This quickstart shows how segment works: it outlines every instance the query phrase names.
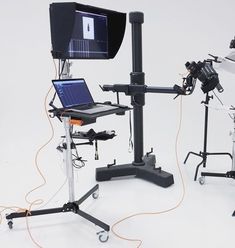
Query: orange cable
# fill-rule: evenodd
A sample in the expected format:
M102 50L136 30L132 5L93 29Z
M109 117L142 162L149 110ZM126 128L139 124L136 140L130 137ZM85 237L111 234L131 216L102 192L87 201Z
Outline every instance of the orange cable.
M28 204L31 204L31 202L27 199L30 194L38 189L42 187L46 184L46 179L42 172L41 171L38 164L38 157L41 151L51 142L54 137L54 129L52 124L51 119L48 113L47 108L47 101L50 93L53 88L53 86L51 86L48 91L44 99L44 108L48 121L50 125L51 131L51 136L45 144L43 144L37 151L34 160L36 167L37 170L43 180L43 183L40 185L31 190L25 195L25 199ZM54 58L53 60L53 62L55 69L55 78L57 78L57 69ZM34 201L35 206L36 205L39 205L43 203L43 200L39 199L41 200Z
M41 171L38 164L38 157L40 153L51 141L54 137L54 129L49 115L47 111L47 107L46 106L48 97L53 87L54 86L51 86L46 95L44 101L44 108L47 115L48 121L49 121L52 132L51 136L47 142L37 150L34 161L38 172L42 178L44 182L40 185L31 190L25 195L25 199L28 204L30 204L29 209L22 208L17 206L0 206L2 209L0 212L0 225L2 222L2 214L5 210L9 209L13 211L20 212L27 212L26 215L26 220L27 230L29 234L32 241L37 247L42 248L42 246L35 241L31 233L28 221L28 217L33 206L34 205L40 205L44 202L42 199L38 199L31 202L27 199L30 194L38 189L42 187L46 184L46 179L42 172ZM53 62L55 67L55 78L57 78L57 68L54 60L53 58ZM59 189L53 196L54 197L61 189L64 185L66 183L63 183L63 184Z
M180 199L176 205L168 209L162 211L152 212L145 212L133 214L126 217L118 221L112 225L111 230L115 236L116 236L120 239L127 241L134 242L138 242L137 248L141 247L141 246L143 242L141 239L137 239L127 238L123 236L122 236L115 231L115 227L121 223L125 221L134 217L140 216L151 215L157 215L170 212L178 208L182 203L185 197L186 190L185 185L185 184L182 172L180 168L178 154L178 146L179 136L181 128L182 120L182 95L180 98L180 118L179 125L176 137L175 144L175 150L177 167L179 172L182 185L182 195Z
M28 199L28 196L33 192L44 186L46 183L47 182L45 177L41 171L38 164L38 157L41 151L51 142L54 137L54 129L49 115L47 109L47 103L48 97L53 87L54 86L51 86L48 91L44 99L44 109L49 123L51 128L51 136L45 144L43 144L37 151L34 160L36 168L39 174L43 180L43 183L29 191L25 196L25 199L28 204L30 204L29 209L26 215L26 222L27 230L32 241L38 248L42 248L42 246L37 242L35 240L32 235L29 224L28 220L28 216L34 204L35 205L39 205L43 204L44 201L42 199L38 199L32 202L31 203ZM57 70L56 65L54 60L53 58L53 62L55 67L55 78L57 78Z
M51 142L54 137L54 129L48 113L47 112L46 104L48 96L53 87L52 85L46 95L44 102L44 106L51 129L51 136L45 144L44 144L37 150L34 161L36 166L36 168L38 172L43 180L43 183L29 191L25 196L25 199L28 204L32 204L31 203L28 199L28 196L33 192L42 187L46 184L46 179L42 172L41 171L39 167L38 161L38 157L41 151ZM35 206L36 205L40 205L43 200L39 199L41 200L36 201L36 202L34 201Z
M39 248L43 248L35 239L32 234L31 231L29 224L29 222L28 217L30 216L31 208L34 206L32 205L37 205L37 203L34 203L38 200L34 201L30 204L29 209L26 214L26 224L28 233L32 242Z

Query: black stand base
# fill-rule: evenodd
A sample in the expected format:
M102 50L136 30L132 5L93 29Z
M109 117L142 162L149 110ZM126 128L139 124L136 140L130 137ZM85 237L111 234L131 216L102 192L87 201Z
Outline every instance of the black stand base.
M173 175L169 173L164 171L159 167L160 168L155 168L155 166L156 160L154 155L146 155L143 161L143 165L140 165L128 164L111 166L99 168L96 169L96 180L99 181L106 181L110 180L115 177L134 176L148 181L158 185L162 187L168 187L174 183Z
M219 173L205 172L201 172L201 178L199 178L199 181L202 186L205 182L205 177L215 177L230 178L235 179L235 171L229 171L225 173ZM235 210L232 215L234 218L235 216Z
M220 177L227 178L231 178L235 179L235 171L229 171L225 173L218 173L206 172L202 172L201 175L203 177Z
M207 157L207 156L216 155L216 156L219 155L224 155L229 156L232 160L232 155L230 153L226 152L213 153L203 152L197 153L190 151L187 155L184 161L184 165L186 163L190 155L190 154L201 157L202 159L202 161L197 165L195 173L194 180L195 182L197 179L198 171L200 166L203 165L203 167L206 167Z
M108 232L110 229L109 225L108 225L101 221L86 213L79 209L79 207L88 197L92 195L94 199L98 198L98 192L99 186L98 184L95 186L82 197L77 201L67 203L63 205L63 207L48 209L30 211L20 212L16 212L6 215L6 218L8 221L9 228L12 229L13 227L13 222L12 220L16 218L29 217L41 215L52 214L57 213L74 212L74 213L79 215L84 218Z

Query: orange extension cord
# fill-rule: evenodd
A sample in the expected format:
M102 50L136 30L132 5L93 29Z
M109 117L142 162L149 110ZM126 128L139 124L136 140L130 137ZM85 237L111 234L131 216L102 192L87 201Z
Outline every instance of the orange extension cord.
M17 206L0 206L1 209L0 214L0 225L2 222L2 213L7 210L10 210L18 212L27 212L26 218L26 222L27 230L32 241L37 247L42 248L42 247L33 237L30 228L28 218L29 215L30 217L30 212L32 209L34 205L39 205L43 204L44 201L41 199L37 199L31 202L28 198L31 193L37 190L45 185L47 181L45 177L39 168L38 159L40 152L51 142L54 137L54 129L49 115L47 109L47 104L48 98L50 93L53 88L53 86L51 86L48 91L44 99L44 106L45 112L51 128L51 135L47 142L40 147L37 151L34 160L35 165L38 172L42 179L43 179L43 183L29 191L25 196L25 201L29 204L29 208L27 209ZM55 78L57 78L57 70L56 65L54 59L53 61L55 68ZM55 196L62 187L64 186L65 182L64 182L62 186L59 189L53 196Z
M152 212L148 212L136 213L128 216L120 220L113 224L111 229L113 234L119 238L120 239L127 241L134 242L138 242L137 248L141 247L141 246L143 242L141 239L135 238L128 238L121 235L115 230L115 227L121 223L129 219L139 216L153 215L157 215L170 212L177 209L182 203L184 199L186 191L185 184L183 176L179 163L178 152L178 148L179 136L181 128L182 120L182 95L180 98L180 116L179 125L176 137L175 144L175 151L177 167L180 175L180 177L182 184L182 195L178 202L177 201L176 205L168 209L162 211Z

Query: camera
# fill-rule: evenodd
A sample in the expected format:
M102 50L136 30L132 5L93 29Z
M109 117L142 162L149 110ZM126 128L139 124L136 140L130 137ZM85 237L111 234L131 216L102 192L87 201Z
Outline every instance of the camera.
M208 93L208 92L217 88L218 91L222 93L223 89L219 82L219 79L218 74L214 69L212 66L211 62L204 61L204 62L198 61L200 62L191 61L193 62L187 62L185 65L191 76L195 79L199 79L201 82L201 88L204 93Z

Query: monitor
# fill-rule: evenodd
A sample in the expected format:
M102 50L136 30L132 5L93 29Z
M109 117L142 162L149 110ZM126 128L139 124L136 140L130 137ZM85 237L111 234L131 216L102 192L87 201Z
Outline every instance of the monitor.
M120 48L125 32L126 18L126 14L114 11L81 4L67 2L69 3L52 3L50 6L50 23L51 31L52 53L53 58L62 59L107 59L114 58Z

